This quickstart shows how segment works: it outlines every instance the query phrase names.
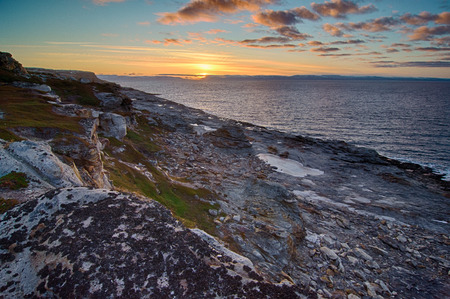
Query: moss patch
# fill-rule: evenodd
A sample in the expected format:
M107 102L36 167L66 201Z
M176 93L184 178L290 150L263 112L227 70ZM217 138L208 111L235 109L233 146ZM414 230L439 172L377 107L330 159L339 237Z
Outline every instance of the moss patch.
M2 214L11 209L15 206L19 204L19 201L14 199L6 199L0 198L0 214Z
M2 177L0 177L0 188L3 188L13 190L17 190L19 189L28 187L29 180L28 179L25 173L18 172L12 171L11 173L7 174Z
M63 116L57 114L52 111L52 105L46 102L47 100L25 89L8 86L0 86L0 105L1 109L4 114L4 119L0 120L0 134L5 135L10 139L15 139L14 135L7 131L8 128L24 127L41 128L54 128L76 132L81 132L82 128L79 122L80 118Z
M94 93L92 84L86 84L73 80L48 79L47 83L61 98L64 102L74 102L81 105L95 106L99 106L100 102L97 98Z

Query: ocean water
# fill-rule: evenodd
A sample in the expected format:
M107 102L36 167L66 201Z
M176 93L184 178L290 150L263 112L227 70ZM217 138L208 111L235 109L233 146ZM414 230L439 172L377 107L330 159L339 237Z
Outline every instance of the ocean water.
M343 140L351 144L375 149L382 155L404 161L412 162L431 167L437 172L446 174L446 180L450 179L450 81L351 80L259 79L217 78L202 80L187 80L174 78L99 76L106 80L147 92L159 94L161 97L223 117L252 123L286 132L324 139Z

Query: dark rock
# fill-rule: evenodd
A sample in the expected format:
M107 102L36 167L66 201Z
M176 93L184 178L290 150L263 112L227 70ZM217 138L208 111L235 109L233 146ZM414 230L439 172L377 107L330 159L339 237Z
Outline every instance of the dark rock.
M236 126L224 126L212 132L205 133L204 136L208 136L212 141L214 145L220 148L235 148L240 149L245 148L249 148L252 146L241 128Z
M0 297L60 297L71 298L75 297L178 298L237 297L242 298L296 298L300 295L298 287L287 285L276 285L264 282L254 269L218 252L172 217L171 213L157 202L131 195L99 189L75 188L57 190L14 209L4 215L0 224L0 252L10 252L7 258L2 258L0 269ZM14 244L21 248L20 252L8 249Z
M2 52L0 52L0 70L4 70L12 72L18 75L28 75L28 73L19 62L14 59L10 53Z

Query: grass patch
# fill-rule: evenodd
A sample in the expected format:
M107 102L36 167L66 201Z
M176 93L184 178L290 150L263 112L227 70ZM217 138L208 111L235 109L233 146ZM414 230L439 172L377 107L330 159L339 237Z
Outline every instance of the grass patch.
M2 177L0 177L0 188L3 188L13 190L17 190L19 189L28 187L29 181L25 173L17 172L13 171L8 174L7 174Z
M100 105L100 102L97 98L94 93L92 84L86 84L73 80L48 79L47 83L61 98L63 101L70 102L74 102L81 105L94 106L96 107Z
M12 133L8 133L8 128L22 127L43 128L55 128L77 132L81 132L82 128L77 117L69 117L56 114L52 110L52 105L39 96L32 93L28 90L11 86L0 86L0 103L1 111L4 112L4 119L0 120L0 134L11 139L17 138Z
M160 129L154 126L149 125L147 119L143 116L137 116L136 119L139 129L135 131L128 130L126 137L126 139L142 152L146 153L151 152L158 152L162 148L153 141L156 137L155 134L159 133Z
M153 199L159 202L171 210L176 218L183 222L188 227L197 227L213 235L216 235L216 229L212 217L208 214L209 209L218 209L219 205L215 205L199 200L199 198L210 199L215 195L208 190L204 189L196 189L190 188L172 181L154 166L147 162L146 157L127 141L125 151L114 155L117 158L110 158L105 163L105 168L109 171L111 180L116 188L126 191L135 192ZM142 163L152 175L154 181L150 180L138 170L131 167L120 162L120 160L135 164ZM112 148L105 151L112 157Z
M2 214L6 212L14 207L19 204L19 201L15 199L6 199L0 198L0 214Z
M12 142L15 141L19 141L24 140L13 133L6 129L5 128L0 128L0 139L1 139ZM0 126L1 127L1 123Z

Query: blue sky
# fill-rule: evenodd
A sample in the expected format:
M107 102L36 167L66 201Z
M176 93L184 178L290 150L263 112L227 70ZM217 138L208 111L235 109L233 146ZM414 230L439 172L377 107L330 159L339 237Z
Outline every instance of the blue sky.
M83 69L105 74L132 74L147 75L170 74L220 75L227 74L270 75L323 74L450 77L450 2L446 0L425 1L421 0L372 1L358 0L319 0L313 1L295 0L195 0L190 1L124 0L0 0L0 51L10 52L26 66L66 69Z

